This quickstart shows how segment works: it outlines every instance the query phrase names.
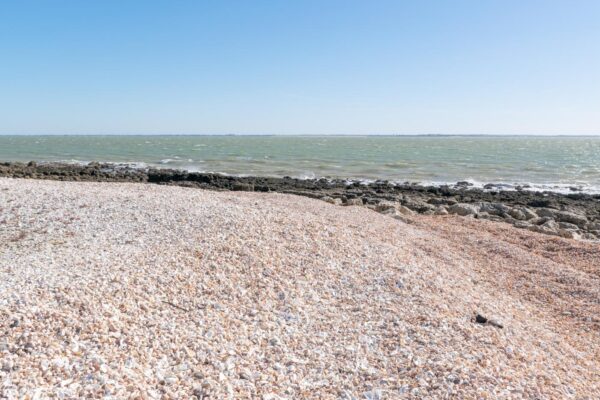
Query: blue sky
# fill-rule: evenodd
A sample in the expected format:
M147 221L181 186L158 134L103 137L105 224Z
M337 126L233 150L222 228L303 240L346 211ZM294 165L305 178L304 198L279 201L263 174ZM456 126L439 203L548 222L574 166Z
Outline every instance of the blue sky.
M252 133L259 134L600 134L600 1L505 0L501 1L349 1L132 1L33 1L21 0L0 3L0 134L38 133L131 134L175 133L202 134Z

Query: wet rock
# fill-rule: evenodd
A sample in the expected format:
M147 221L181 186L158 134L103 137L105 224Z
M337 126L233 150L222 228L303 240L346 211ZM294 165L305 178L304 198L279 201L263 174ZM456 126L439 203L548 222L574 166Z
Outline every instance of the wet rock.
M548 207L552 205L552 203L550 200L546 199L536 199L529 201L527 204L528 206L536 208L543 207Z
M427 201L428 204L437 205L446 205L448 204L448 200L444 198L432 198L428 200Z

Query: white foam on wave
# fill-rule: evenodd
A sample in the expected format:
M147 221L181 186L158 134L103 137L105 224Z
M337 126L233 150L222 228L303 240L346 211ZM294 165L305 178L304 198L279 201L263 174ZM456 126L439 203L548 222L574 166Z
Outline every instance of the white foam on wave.
M551 192L563 194L572 194L579 193L596 195L594 194L600 194L600 186L581 183L565 184L567 183L534 183L524 182L516 183L496 182L492 183L486 182L486 183L470 179L463 180L470 184L467 188L480 189L486 191L514 191L519 190L537 192ZM457 182L426 181L420 183L424 186L433 186L437 187L442 186L456 186Z
M91 161L80 160L76 159L71 159L67 160L59 160L56 162L65 164L76 165L85 166L91 163ZM44 161L46 162L41 162L41 164L46 163L52 163L55 161Z

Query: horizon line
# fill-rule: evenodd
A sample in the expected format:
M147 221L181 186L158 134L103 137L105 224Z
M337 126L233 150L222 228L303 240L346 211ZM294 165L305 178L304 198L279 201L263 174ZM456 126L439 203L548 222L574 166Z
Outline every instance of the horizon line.
M473 134L467 133L461 134L429 133L399 134L389 133L355 134L310 134L312 133L297 134L247 133L217 133L213 134L199 133L0 133L0 136L185 136L208 137L222 137L226 136L241 137L250 137L254 136L267 137L595 137L600 136L600 133L590 134L581 134L577 133L569 134L561 134L543 133L539 134L531 133L517 134L513 133L509 134L498 133L488 134Z

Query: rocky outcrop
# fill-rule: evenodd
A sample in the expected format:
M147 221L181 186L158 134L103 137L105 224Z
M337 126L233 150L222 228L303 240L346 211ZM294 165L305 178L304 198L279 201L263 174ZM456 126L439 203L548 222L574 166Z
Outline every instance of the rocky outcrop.
M557 210L548 208L540 208L535 210L525 206L512 207L502 203L488 203L484 202L479 204L463 203L454 204L448 207L439 206L435 211L435 215L444 215L444 213L454 214L510 223L516 227L541 233L575 239L581 238L594 240L600 238L600 222L590 222L586 216L572 211Z

